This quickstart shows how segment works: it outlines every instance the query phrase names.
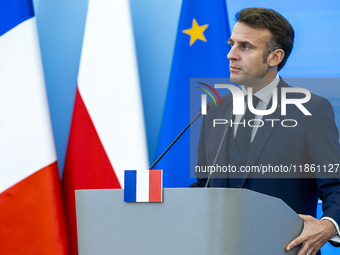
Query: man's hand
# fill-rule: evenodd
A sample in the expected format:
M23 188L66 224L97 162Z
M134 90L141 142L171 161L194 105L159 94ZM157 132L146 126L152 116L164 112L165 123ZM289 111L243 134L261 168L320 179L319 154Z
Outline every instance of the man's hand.
M304 227L302 232L299 237L295 239L287 245L286 250L288 251L294 247L302 244L302 245L297 255L315 255L319 251L322 246L332 238L333 238L336 233L336 229L333 223L327 219L323 220L318 220L312 216L304 215L299 215L304 221Z

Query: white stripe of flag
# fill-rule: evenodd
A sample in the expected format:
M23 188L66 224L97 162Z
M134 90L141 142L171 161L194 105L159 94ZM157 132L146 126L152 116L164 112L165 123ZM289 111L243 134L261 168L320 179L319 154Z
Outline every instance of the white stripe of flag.
M149 202L149 171L147 170L138 170L140 171L135 171L137 172L136 187L136 201L139 202Z

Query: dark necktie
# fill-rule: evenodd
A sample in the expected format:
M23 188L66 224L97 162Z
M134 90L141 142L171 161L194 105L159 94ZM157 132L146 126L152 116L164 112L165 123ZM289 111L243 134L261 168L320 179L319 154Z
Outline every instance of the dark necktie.
M235 141L240 154L241 155L243 155L246 151L250 145L251 135L252 131L252 127L248 125L248 121L252 119L255 119L255 114L251 113L248 106L248 94L245 98L246 102L246 111L240 122L242 123L245 119L245 127L243 124L239 124L237 130ZM260 99L253 95L253 105L255 109Z

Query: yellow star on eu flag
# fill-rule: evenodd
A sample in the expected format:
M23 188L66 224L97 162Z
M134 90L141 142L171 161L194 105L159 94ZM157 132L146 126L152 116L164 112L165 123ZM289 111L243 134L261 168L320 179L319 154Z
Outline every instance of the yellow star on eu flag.
M208 26L208 24L200 26L198 24L195 18L194 18L192 23L192 27L189 29L188 29L181 31L186 34L190 35L190 46L198 39L199 39L205 42L207 41L203 33L206 29Z

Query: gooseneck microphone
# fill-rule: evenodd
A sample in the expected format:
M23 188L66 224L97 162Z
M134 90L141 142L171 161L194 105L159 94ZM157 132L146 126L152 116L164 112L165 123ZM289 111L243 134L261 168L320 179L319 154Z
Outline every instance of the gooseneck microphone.
M160 160L168 151L176 142L190 126L202 115L202 108L201 108L195 118L186 126L184 130L181 131L181 132L174 140L166 149L156 160L150 167L149 170L153 169L153 168ZM206 113L211 108L209 107L211 106L207 105Z
M225 142L230 125L231 120L229 120L226 128L221 141L217 152L213 163L213 166L215 166L218 158L220 154L224 141ZM212 174L212 172L209 172L208 178L205 185L205 187L206 189L209 185ZM231 109L230 115L232 118L233 113L233 109Z

